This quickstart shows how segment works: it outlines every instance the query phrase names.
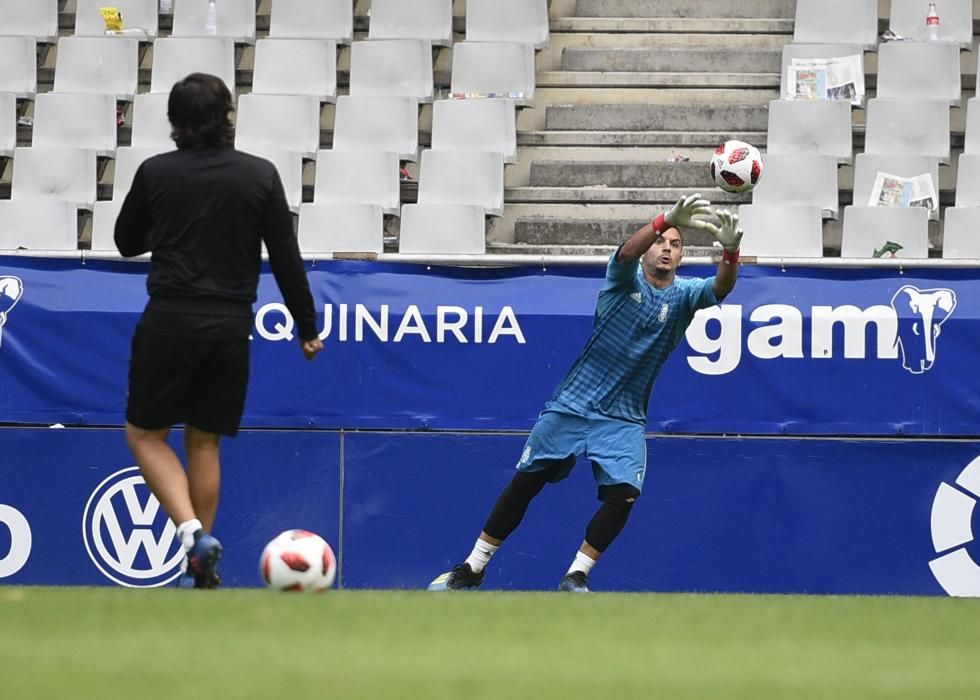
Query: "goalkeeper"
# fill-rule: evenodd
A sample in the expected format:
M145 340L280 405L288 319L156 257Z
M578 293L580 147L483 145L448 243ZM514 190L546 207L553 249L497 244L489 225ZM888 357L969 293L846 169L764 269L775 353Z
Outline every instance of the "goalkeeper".
M636 232L611 256L596 307L593 330L587 344L540 414L523 450L515 476L499 496L469 557L430 583L429 590L474 589L482 584L489 559L520 523L532 499L548 484L567 478L579 454L591 460L601 505L586 528L584 541L558 587L564 591L589 592L588 577L594 565L623 528L641 491L646 469L646 411L653 384L671 351L679 344L696 311L719 303L733 290L738 274L739 247L742 235L736 214L714 209L698 194L680 199L670 210ZM683 257L682 228L709 231L724 248L715 276L702 279L675 275Z

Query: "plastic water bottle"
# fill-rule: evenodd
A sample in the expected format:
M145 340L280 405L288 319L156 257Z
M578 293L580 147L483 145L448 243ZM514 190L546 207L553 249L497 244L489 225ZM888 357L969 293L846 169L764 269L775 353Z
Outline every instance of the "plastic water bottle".
M204 29L204 34L213 35L217 34L217 19L216 0L209 0L205 16Z
M160 0L159 9L160 13L165 14L173 14L173 0Z
M935 2L930 2L926 18L927 35L928 41L938 41L939 39L940 19L936 7Z

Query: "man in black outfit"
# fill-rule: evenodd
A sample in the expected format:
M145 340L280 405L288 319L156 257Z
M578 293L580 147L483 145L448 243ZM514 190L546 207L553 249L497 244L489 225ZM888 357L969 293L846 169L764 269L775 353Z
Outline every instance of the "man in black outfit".
M152 253L147 283L150 298L133 336L126 418L127 441L150 488L174 523L187 556L187 567L177 583L182 587L213 588L221 582L215 567L223 549L217 539L210 535L216 514L220 483L219 436L236 436L244 407L249 371L249 338L264 241L274 276L298 328L302 352L310 360L323 348L316 329L314 306L280 178L271 162L235 150L229 114L234 109L230 93L221 78L196 72L175 84L168 99L168 116L177 150L149 158L139 167L116 222L115 242L123 257ZM167 440L171 425L185 423L186 472Z

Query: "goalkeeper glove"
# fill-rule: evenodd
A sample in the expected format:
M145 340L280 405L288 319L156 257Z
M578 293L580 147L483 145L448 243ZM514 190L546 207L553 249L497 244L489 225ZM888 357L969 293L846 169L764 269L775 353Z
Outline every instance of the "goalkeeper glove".
M723 209L714 211L715 216L722 226L714 228L713 234L715 238L722 246L726 252L733 253L739 250L741 240L744 232L739 228L739 218L736 213Z
M701 198L701 194L694 194L679 199L670 210L657 217L653 223L653 228L661 233L671 227L681 227L708 231L717 236L717 226L704 218L715 218L709 201Z

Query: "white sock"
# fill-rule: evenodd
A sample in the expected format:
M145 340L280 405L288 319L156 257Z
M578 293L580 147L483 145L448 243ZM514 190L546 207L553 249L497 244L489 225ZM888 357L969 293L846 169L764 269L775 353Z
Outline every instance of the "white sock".
M576 553L575 559L566 574L566 575L576 571L579 571L588 576L591 570L597 562L580 551Z
M199 519L196 518L177 525L177 534L185 551L189 551L193 548L194 542L194 533L204 528Z
M483 570L493 555L498 549L500 545L492 545L479 538L476 542L472 551L465 561L465 563L469 564L474 573L478 573Z

